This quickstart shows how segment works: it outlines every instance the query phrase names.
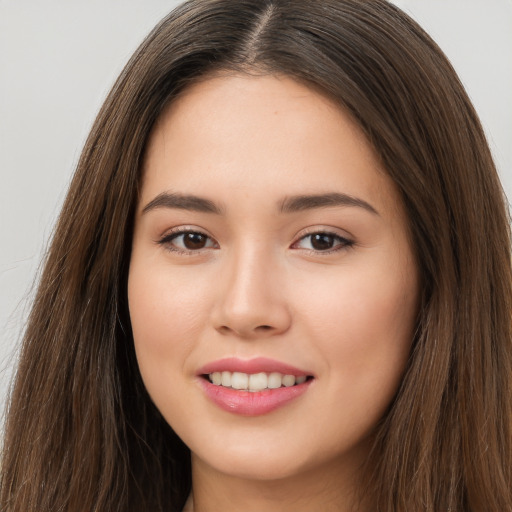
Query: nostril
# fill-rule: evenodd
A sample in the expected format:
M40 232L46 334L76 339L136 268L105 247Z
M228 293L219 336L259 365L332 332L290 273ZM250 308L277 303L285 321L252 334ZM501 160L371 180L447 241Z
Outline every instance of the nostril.
M266 336L278 331L274 326L266 324L261 325L256 325L255 327L247 326L242 326L241 328L237 329L232 326L226 325L221 325L216 328L219 333L225 335L237 335L243 337Z

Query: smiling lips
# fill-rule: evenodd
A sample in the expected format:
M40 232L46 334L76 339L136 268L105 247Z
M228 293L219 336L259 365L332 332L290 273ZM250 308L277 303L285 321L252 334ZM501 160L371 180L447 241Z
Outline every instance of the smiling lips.
M218 386L229 387L233 389L255 392L262 391L265 389L277 389L283 386L290 387L305 382L307 378L305 375L297 376L289 374L284 375L278 372L272 372L269 374L262 372L254 374L250 374L239 372L234 372L225 371L221 372L214 372L209 374L209 378L210 382Z
M312 375L293 367L271 359L259 358L248 360L230 358L214 362L203 367L198 374L201 386L207 397L224 410L241 415L252 416L268 413L288 403L303 394L309 387L313 379Z

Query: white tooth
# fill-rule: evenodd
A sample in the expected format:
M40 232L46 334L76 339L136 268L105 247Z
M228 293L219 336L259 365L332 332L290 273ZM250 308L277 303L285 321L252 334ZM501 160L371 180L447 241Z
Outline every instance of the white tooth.
M231 372L227 371L223 371L221 374L221 385L226 387L230 387L231 385L232 377Z
M222 381L222 373L220 372L214 372L210 374L210 379L213 384L217 385L221 385Z
M296 384L300 384L305 382L307 377L304 375L305 376L300 376L296 377L295 382Z
M268 388L272 389L276 389L281 387L282 383L282 375L277 372L273 372L268 375L268 382L267 384Z
M248 384L249 390L254 391L259 391L265 389L267 386L267 381L268 381L266 373L259 373L257 374L251 374L249 377Z
M282 377L282 384L287 387L290 387L294 385L295 383L295 376L291 375L286 375Z
M246 390L248 387L249 378L247 374L238 372L233 372L232 376L231 377L231 387L235 389L242 390Z

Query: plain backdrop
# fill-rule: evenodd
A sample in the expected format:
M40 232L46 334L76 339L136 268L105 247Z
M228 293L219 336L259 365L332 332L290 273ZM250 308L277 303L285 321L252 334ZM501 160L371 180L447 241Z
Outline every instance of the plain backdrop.
M131 54L156 22L181 2L173 0L0 0L0 416L2 411L34 290L38 269L87 133L106 94ZM512 199L512 0L395 0L396 4L417 20L438 43L452 61L479 113L490 142L507 195Z

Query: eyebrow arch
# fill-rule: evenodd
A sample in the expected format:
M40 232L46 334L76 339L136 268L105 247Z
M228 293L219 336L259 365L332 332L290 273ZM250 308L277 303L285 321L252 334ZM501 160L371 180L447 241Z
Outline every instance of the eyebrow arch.
M287 198L281 203L280 210L283 213L292 213L312 209L338 206L349 207L360 207L375 215L379 215L378 211L369 203L359 198L343 193L325 193L327 194L304 195L292 196Z
M213 202L207 199L193 195L182 194L178 193L163 192L158 195L143 208L142 213L143 214L158 208L169 208L186 210L206 213L221 214L221 209Z

